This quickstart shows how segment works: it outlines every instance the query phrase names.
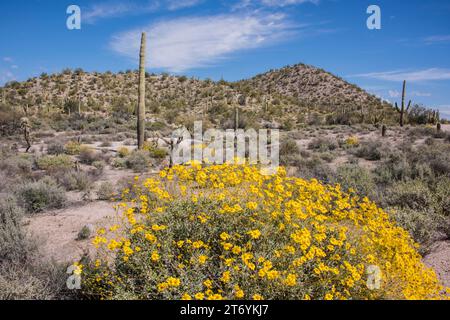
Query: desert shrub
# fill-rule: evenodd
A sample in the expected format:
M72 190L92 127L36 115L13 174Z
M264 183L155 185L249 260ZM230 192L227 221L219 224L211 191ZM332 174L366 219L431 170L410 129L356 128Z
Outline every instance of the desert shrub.
M47 147L47 154L52 155L60 155L65 153L65 147L63 143L59 141L55 141L50 143L49 144Z
M31 156L25 155L14 155L0 161L0 170L2 170L11 176L16 175L27 175L31 174L33 167L33 160Z
M24 183L16 188L15 192L19 204L25 209L27 213L37 213L49 209L62 208L66 201L66 196L64 190L57 184L55 180L49 177L46 177L36 182L32 182Z
M117 152L119 156L119 157L123 158L127 157L130 153L130 150L128 148L124 147L120 147Z
M359 140L357 136L350 136L352 137L348 137L345 141L345 146L348 147L354 147L359 145Z
M86 225L82 227L82 228L79 232L76 239L80 241L81 240L85 240L89 238L90 238L93 233L94 229L92 225Z
M151 148L149 151L151 157L155 159L164 159L168 154L167 150L160 148Z
M115 197L116 193L115 187L114 187L112 183L108 182L103 182L99 187L97 192L97 196L99 200L107 200L107 201L111 200Z
M334 182L340 184L345 190L354 189L359 195L364 196L368 196L372 199L376 199L376 186L374 178L370 171L356 165L344 165L338 167L334 178Z
M432 193L435 199L435 205L436 211L447 217L450 217L450 177L440 177L432 186Z
M439 226L443 221L442 216L436 215L434 211L431 209L414 210L406 207L402 209L389 209L390 214L396 223L410 234L416 242L422 245L422 252L426 252L429 245L437 239L438 233L440 228Z
M0 197L0 265L2 261L22 261L26 259L29 248L29 244L26 239L24 229L23 231L22 224L23 210L18 206L14 197L8 196L4 197Z
M306 179L317 179L323 182L329 183L329 182L333 181L334 174L330 166L318 157L314 155L314 157L303 159L295 159L297 160L293 165L297 167L298 171L297 176Z
M68 191L84 191L88 190L92 183L92 178L86 172L82 171L71 170L63 173L55 176L58 183L64 187Z
M351 193L344 193L338 188L321 184L316 180L309 181L288 177L282 168L273 176L263 175L257 167L229 165L206 167L196 165L192 167L178 166L160 172L161 179L151 178L136 182L136 195L133 202L119 204L124 219L106 234L103 228L92 241L98 249L98 259L84 265L76 264L78 271L82 273L84 295L91 298L118 299L357 299L429 299L446 297L435 273L424 265L408 233L391 222L389 215L367 199L363 199ZM369 265L378 265L383 275L379 290L370 290L367 286Z
M296 155L300 153L299 147L298 146L295 140L291 139L285 139L287 140L283 140L280 145L279 153L281 157L286 156L292 155Z
M80 149L79 156L80 162L84 164L91 165L92 163L101 159L101 154L99 153L94 149L88 146L82 146Z
M149 152L142 150L137 150L132 153L128 156L126 157L125 162L126 167L136 172L141 172L145 171L149 168L150 164Z
M50 155L48 155L37 159L37 165L39 169L44 170L51 172L70 171L73 167L73 162L71 158L69 156L65 155L58 155L54 156Z
M19 263L0 263L0 300L45 300L66 299L73 298L70 292L64 290L67 277L65 268L55 264L36 262L27 264Z
M92 164L92 165L95 169L93 173L97 176L101 175L103 173L104 169L106 166L106 162L102 160L98 161L94 161Z
M332 151L338 148L338 144L333 140L329 138L323 137L317 137L319 138L314 138L308 145L308 149L312 150L316 150L324 152L325 151Z
M64 149L65 149L65 153L69 155L78 155L81 149L81 145L79 142L75 141L69 141L69 142L65 144Z
M433 195L427 185L423 181L419 180L410 180L412 181L399 182L390 187L385 193L385 197L384 201L390 206L393 206L401 208L409 208L415 210L420 210L428 208L433 205Z
M371 161L375 161L380 160L382 156L381 147L381 142L377 141L369 141L365 142L362 142L358 148L354 151L354 155L360 158L362 158Z

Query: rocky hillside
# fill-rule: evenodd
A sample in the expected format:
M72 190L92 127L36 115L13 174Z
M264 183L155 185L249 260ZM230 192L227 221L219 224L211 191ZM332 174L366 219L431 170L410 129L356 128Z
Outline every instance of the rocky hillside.
M361 89L323 70L301 64L269 72L250 79L237 82L203 80L165 74L147 74L147 111L150 117L169 123L184 122L188 119L201 117L210 121L214 125L225 125L237 108L240 109L242 126L254 125L275 126L289 128L306 123L372 123L380 120L382 113L388 119L394 116L392 107ZM29 114L45 114L56 110L66 113L79 112L83 113L94 112L133 114L137 99L137 72L132 71L113 73L87 73L80 69L74 71L65 69L62 73L50 75L44 74L24 82L11 82L1 89L2 104Z

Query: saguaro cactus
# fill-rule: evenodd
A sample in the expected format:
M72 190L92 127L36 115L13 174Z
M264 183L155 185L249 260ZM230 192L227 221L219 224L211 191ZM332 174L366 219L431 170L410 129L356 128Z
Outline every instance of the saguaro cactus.
M27 145L26 152L27 153L28 153L31 147L30 130L30 124L28 118L25 117L21 119L21 127L23 131L24 137L25 140Z
M137 115L137 129L138 145L138 149L143 149L145 140L145 71L146 49L146 34L147 33L143 32L141 38L140 56L139 73L139 81L138 98L139 96Z
M401 108L399 108L397 103L395 103L395 107L398 112L399 112L400 116L399 123L401 127L403 127L405 118L411 106L411 99L408 104L408 105L405 110L405 100L406 84L406 80L403 81L402 97Z
M441 132L441 124L439 121L437 124L437 132Z

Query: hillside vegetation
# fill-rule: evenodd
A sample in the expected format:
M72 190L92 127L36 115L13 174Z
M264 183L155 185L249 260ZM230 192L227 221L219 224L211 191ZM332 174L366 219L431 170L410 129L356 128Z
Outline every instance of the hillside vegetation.
M393 107L361 89L323 70L301 64L259 75L251 79L234 82L203 80L165 74L146 74L146 101L148 118L165 122L169 124L185 124L196 118L204 120L214 126L229 127L229 121L238 106L241 113L241 126L266 127L288 129L305 124L327 124L378 123L383 120L389 123L395 122L396 113ZM53 113L120 113L132 115L136 109L138 80L136 71L120 72L116 74L110 72L102 73L87 73L80 69L74 71L67 69L61 73L51 75L43 74L39 77L23 82L11 82L1 89L2 105L0 112L7 113L9 119L15 111L23 115L38 115L43 118Z

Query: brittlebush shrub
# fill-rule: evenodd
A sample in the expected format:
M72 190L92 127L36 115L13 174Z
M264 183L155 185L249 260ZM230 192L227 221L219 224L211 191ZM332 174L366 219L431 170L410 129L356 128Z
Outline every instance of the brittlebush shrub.
M368 199L345 193L337 186L324 185L315 180L308 181L298 178L289 178L281 167L275 175L263 175L257 167L230 164L205 167L195 164L191 166L176 166L162 171L159 178L150 178L141 182L136 178L133 189L124 190L123 201L116 208L124 214L122 220L107 229L99 229L93 243L98 249L98 258L86 265L77 264L77 273L82 274L84 294L90 298L119 299L426 299L441 298L441 287L434 272L423 264L416 246L406 231L393 223L387 214ZM367 272L378 265L382 275L379 289L370 290L367 284L374 279Z

